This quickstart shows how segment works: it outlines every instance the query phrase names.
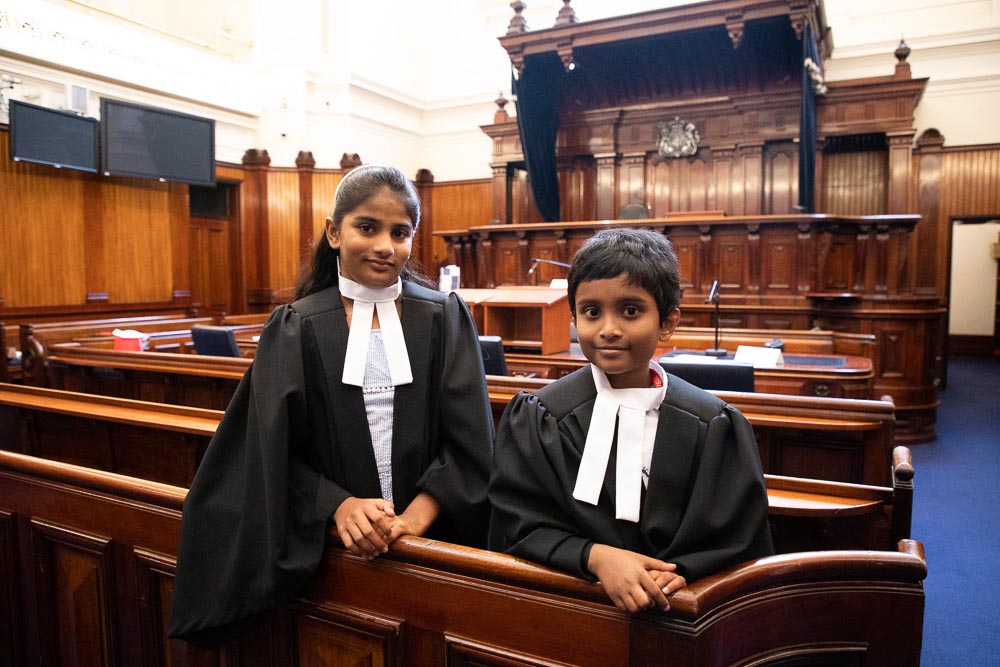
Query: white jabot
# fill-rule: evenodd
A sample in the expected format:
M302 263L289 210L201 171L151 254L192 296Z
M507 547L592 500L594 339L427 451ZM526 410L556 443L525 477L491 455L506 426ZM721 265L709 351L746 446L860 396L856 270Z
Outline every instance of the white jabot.
M616 389L611 387L604 373L595 366L591 366L598 393L573 494L575 499L594 505L598 503L615 437L616 417L618 424L616 475L616 519L638 522L641 502L643 450L651 451L656 432L656 419L647 419L648 414L658 408L666 395L666 377L660 365L652 362L649 366L663 381L661 387Z
M345 360L343 383L363 387L374 313L377 309L392 385L397 386L411 383L413 379L402 329L395 302L401 293L402 285L399 278L394 285L384 288L369 288L339 274L339 290L343 296L354 301Z

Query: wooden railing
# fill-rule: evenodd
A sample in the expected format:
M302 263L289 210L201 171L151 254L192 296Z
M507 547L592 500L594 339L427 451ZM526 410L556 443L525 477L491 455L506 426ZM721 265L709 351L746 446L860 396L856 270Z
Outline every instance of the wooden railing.
M671 611L630 615L616 610L598 586L509 556L413 537L400 538L386 555L370 562L354 557L331 542L314 578L298 599L269 614L240 641L208 652L166 637L184 489L7 452L0 452L0 573L0 600L0 664L264 664L313 665L319 664L644 665L830 664L919 665L926 567L921 543L902 539L896 548L790 553L744 563L697 581L671 596Z

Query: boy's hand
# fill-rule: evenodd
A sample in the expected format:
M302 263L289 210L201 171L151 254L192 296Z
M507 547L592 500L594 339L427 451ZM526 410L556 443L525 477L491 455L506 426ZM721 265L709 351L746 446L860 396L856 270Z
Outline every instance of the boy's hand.
M665 595L669 595L677 591L686 586L686 579L673 571L654 570L649 572L658 588L662 590Z
M391 522L395 517L393 503L380 498L360 498L350 497L339 506L333 516L338 533L346 549L353 554L368 559L372 559L387 551L391 529Z
M673 574L676 565L636 553L600 544L594 544L591 549L587 564L588 568L600 581L605 591L619 609L633 613L656 605L666 612L670 607L663 588L669 586L669 581L660 586L654 577L661 578L667 574Z

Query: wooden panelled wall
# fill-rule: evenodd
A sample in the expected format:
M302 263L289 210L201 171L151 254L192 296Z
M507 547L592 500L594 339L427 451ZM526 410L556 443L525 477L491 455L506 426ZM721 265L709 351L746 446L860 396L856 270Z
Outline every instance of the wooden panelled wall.
M118 178L9 160L7 130L0 126L0 319L12 326L22 322L85 319L164 312L199 314L204 305L191 297L192 265L199 276L205 271L195 254L206 251L206 242L191 223L188 185L146 179ZM272 168L266 151L249 150L240 165L217 164L217 181L235 190L233 211L225 222L228 244L212 246L212 253L227 252L231 274L225 277L238 288L213 290L213 294L235 293L227 310L229 314L265 311L291 298L296 274L332 206L333 194L345 169L316 169L309 153L302 154L296 168Z
M21 312L36 308L86 307L99 309L103 304L158 303L184 302L188 293L187 230L189 216L186 186L129 178L105 178L82 172L12 161L7 156L8 132L0 132L0 267L0 313Z
M9 323L187 309L191 304L188 186L141 179L112 178L7 159L7 131L0 130L0 318ZM219 164L217 179L238 189L237 203L231 224L233 278L241 287L242 301L231 304L230 313L266 310L289 298L299 264L332 208L333 194L345 169L316 169L310 157L293 168L270 167L266 151L250 150L241 165ZM950 252L950 216L996 214L1000 209L1000 145L946 147L942 136L931 129L915 141L905 191L922 219L912 236L909 256L917 296L936 296L946 305ZM749 211L747 190L722 186L766 169L770 174L761 212L786 212L794 201L797 175L789 145L779 143L766 149L710 149L692 159L673 161L621 159L611 179L628 199L646 191L654 216L676 211L720 208L732 214ZM424 218L416 240L416 254L432 276L447 259L445 241L431 232L489 225L497 206L494 179L435 182L432 175L422 171L415 180L424 204ZM892 163L890 147L823 154L817 201L826 213L857 215L884 213L889 209L888 173ZM595 219L597 185L606 172L598 158L579 157L560 163L563 209L574 219ZM538 221L522 169L512 172L511 218L521 223Z

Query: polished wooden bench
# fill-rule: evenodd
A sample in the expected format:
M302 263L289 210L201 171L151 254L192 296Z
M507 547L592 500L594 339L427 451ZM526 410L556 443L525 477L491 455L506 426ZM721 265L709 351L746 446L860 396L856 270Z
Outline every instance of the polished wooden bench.
M17 328L6 327L3 321L0 321L0 382L20 382L22 375L22 368L18 346Z
M24 453L183 486L188 486L223 413L219 411L33 387L0 385L0 449ZM883 462L888 471L889 485L863 485L827 482L809 478L796 482L794 477L767 475L772 514L795 533L801 532L799 517L806 516L815 527L817 518L826 517L822 529L832 546L845 530L857 530L859 526L879 525L873 532L886 532L886 526L903 525L891 533L898 539L908 535L910 509L906 496L912 473L908 450L896 447L893 465ZM771 414L748 414L764 438L789 424L777 414L778 407L768 404ZM505 401L524 386L502 378L497 385L489 384L491 399L501 394ZM804 427L812 418L800 414L798 427L812 446L817 438ZM846 420L825 418L824 426L843 426ZM544 381L529 381L529 385L545 385ZM806 493L804 500L795 494ZM741 393L726 398L740 398Z
M830 399L756 393L713 392L739 408L754 426L765 472L884 486L891 483L886 470L893 444L894 406L890 400ZM49 351L51 386L64 390L223 410L252 360L150 352L134 352L106 349L75 343L54 344ZM487 375L487 386L496 424L510 399L520 390L535 391L550 380Z
M38 386L50 386L48 367L49 348L54 344L73 341L90 345L110 347L113 341L111 333L114 329L135 329L150 336L150 349L177 352L188 352L190 347L190 327L196 324L224 324L236 327L241 335L251 335L259 332L268 314L252 314L222 318L208 317L189 318L172 315L157 315L63 322L21 323L19 333L19 343L21 349L26 383Z
M0 385L0 449L27 454L186 487L190 484L222 416L220 411L137 401L19 385Z
M894 405L888 397L878 400L820 398L775 394L711 391L716 395L736 407L747 417L754 429L764 471L769 473L874 485L890 485L891 478L887 471L893 445L894 427ZM552 381L548 379L487 376L487 386L495 423L499 421L510 399L521 390L532 392Z
M508 556L414 537L402 537L387 554L371 562L352 556L331 541L314 578L298 599L267 615L243 640L218 650L203 651L166 637L184 489L9 452L0 452L0 573L0 662L4 664L249 664L594 665L787 665L822 664L919 665L927 568L921 543L905 539L889 550L854 549L783 554L740 564L696 582L672 595L670 612L650 611L632 616L616 610L597 585Z

